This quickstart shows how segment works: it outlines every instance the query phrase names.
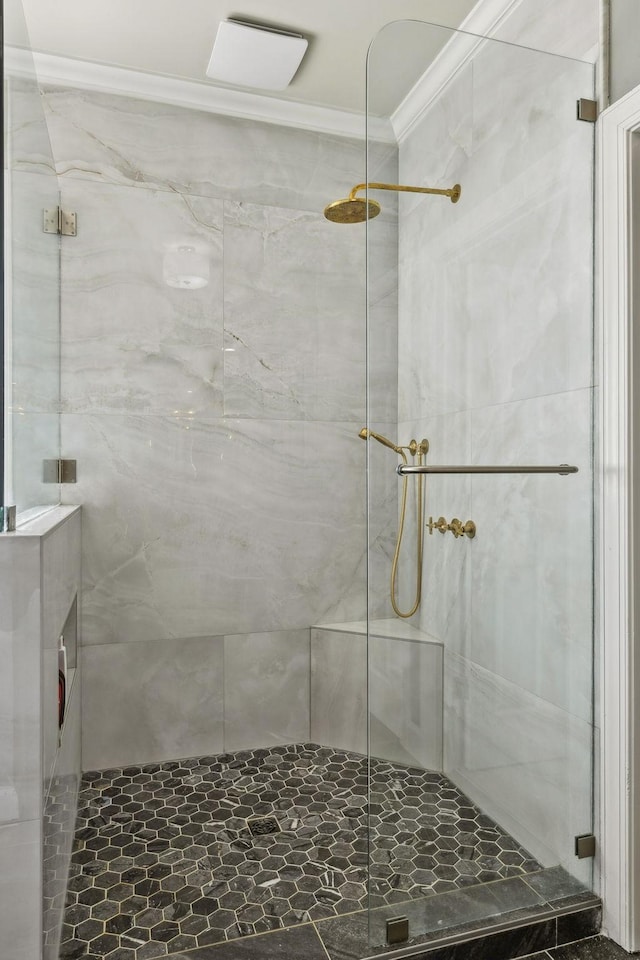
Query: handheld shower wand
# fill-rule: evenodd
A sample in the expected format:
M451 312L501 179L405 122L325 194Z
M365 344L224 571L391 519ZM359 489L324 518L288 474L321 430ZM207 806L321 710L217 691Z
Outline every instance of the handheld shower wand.
M395 550L392 564L390 584L390 598L392 607L397 616L401 618L409 618L418 610L421 600L423 557L423 532L424 492L423 476L418 474L417 495L417 541L416 590L414 603L408 612L404 612L399 609L396 598L396 584L397 570L405 522L407 499L407 476L403 476L403 483L400 516ZM406 448L396 444L382 435L363 427L358 434L360 438L366 440L372 438L401 456L404 464L407 465L407 458L404 451L408 450L412 456L418 455L418 465L422 465L424 457L428 451L429 445L426 439L418 442L413 438Z
M400 455L403 449L392 442L392 441L385 437L372 431L365 427L363 427L358 434L360 438L365 440L372 438L376 440L383 445L391 449Z

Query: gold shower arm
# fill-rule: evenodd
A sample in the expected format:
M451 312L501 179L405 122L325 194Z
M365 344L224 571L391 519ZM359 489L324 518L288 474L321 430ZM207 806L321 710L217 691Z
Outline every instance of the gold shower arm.
M405 192L429 194L441 195L450 197L452 203L456 203L459 199L461 194L461 185L456 183L452 189L442 189L423 187L418 187L403 185L373 182L359 184L353 187L349 195L349 200L354 200L358 192L365 189L386 190L398 192Z

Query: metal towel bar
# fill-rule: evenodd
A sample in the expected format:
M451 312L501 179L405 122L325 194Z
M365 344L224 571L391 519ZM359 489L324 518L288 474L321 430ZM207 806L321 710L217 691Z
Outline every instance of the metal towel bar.
M527 465L499 466L491 465L409 465L399 464L396 470L399 476L404 476L416 474L550 474L567 475L577 473L579 467L565 464L545 466Z

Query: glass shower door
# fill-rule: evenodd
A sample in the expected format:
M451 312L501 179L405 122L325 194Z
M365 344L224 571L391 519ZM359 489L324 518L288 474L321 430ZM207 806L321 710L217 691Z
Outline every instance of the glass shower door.
M407 20L382 29L370 49L368 68L368 119L390 116L398 149L381 164L379 144L369 138L367 181L462 191L460 198L368 189L383 211L368 223L369 428L402 448L428 441L425 472L395 473L404 455L410 467L420 461L409 449L399 455L371 436L368 443L369 515L368 681L369 687L369 839L370 946L454 934L464 925L487 927L530 913L539 915L590 896L593 858L576 856L576 836L586 837L579 850L588 853L592 830L593 562L592 418L593 392L592 195L594 126L576 119L576 100L593 97L593 65ZM483 472L484 467L558 466L576 465L575 473ZM463 468L430 473L433 466Z
M56 216L60 201L55 165L22 7L19 0L6 0L4 7L6 46L4 60L5 129L4 240L5 251L4 368L4 494L1 503L17 506L18 518L23 520L60 501L60 486L55 480L55 463L60 455L60 237L43 229L45 210ZM45 462L50 462L45 478Z

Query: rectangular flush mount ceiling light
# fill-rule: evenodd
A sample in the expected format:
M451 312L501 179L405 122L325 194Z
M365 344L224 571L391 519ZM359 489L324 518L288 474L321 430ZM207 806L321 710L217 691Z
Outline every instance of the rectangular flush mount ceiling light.
M210 61L205 74L210 78L231 84L273 90L282 90L288 86L296 72L307 48L309 42L301 35L233 20L225 20L220 23Z

